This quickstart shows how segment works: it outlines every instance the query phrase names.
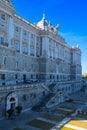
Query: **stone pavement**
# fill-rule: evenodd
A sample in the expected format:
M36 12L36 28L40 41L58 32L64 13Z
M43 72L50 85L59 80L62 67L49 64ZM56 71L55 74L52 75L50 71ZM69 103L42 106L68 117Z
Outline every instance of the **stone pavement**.
M38 118L36 117L40 117L41 114L36 112L31 111L27 111L29 112L21 113L22 114L18 116L17 114L14 118L13 116L13 119L9 120L6 118L2 120L0 120L0 130L14 130L14 128L20 128L24 130L39 130L39 129L26 125L26 123L27 123L33 119Z
M71 118L65 118L59 123L55 125L57 126L55 126L50 130L60 130L60 128L64 125L69 121L70 121Z

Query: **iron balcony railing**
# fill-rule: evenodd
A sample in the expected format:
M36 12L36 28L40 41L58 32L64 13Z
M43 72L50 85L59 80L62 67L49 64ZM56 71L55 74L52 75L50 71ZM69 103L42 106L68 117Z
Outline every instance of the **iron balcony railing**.
M8 43L4 42L0 42L0 45L8 47Z

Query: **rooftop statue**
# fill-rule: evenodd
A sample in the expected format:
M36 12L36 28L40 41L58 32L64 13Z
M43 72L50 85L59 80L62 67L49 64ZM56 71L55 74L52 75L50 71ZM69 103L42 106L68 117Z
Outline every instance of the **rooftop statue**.
M54 28L54 26L50 24L51 23L47 21L45 17L45 15L44 13L42 18L37 24L38 27L43 30L48 30L52 32L57 33L59 28L59 24L57 24Z
M2 0L2 1L7 3L10 4L11 7L13 5L12 0Z

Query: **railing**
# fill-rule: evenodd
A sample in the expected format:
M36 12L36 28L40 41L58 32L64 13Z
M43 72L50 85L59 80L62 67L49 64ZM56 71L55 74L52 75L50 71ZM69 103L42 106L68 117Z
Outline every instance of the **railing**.
M6 27L5 23L1 24L0 22L0 30L6 31Z
M24 52L22 53L27 55L28 53L29 52Z
M0 45L8 47L8 43L4 42L0 42Z

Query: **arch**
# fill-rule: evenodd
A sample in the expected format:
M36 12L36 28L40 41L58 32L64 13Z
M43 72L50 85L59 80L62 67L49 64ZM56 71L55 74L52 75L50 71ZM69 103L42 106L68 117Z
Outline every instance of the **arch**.
M6 111L10 109L11 107L13 109L18 106L18 98L16 93L14 92L10 93L8 96L7 94L6 101Z
M10 100L10 102L16 101L15 100L15 98L13 96Z

